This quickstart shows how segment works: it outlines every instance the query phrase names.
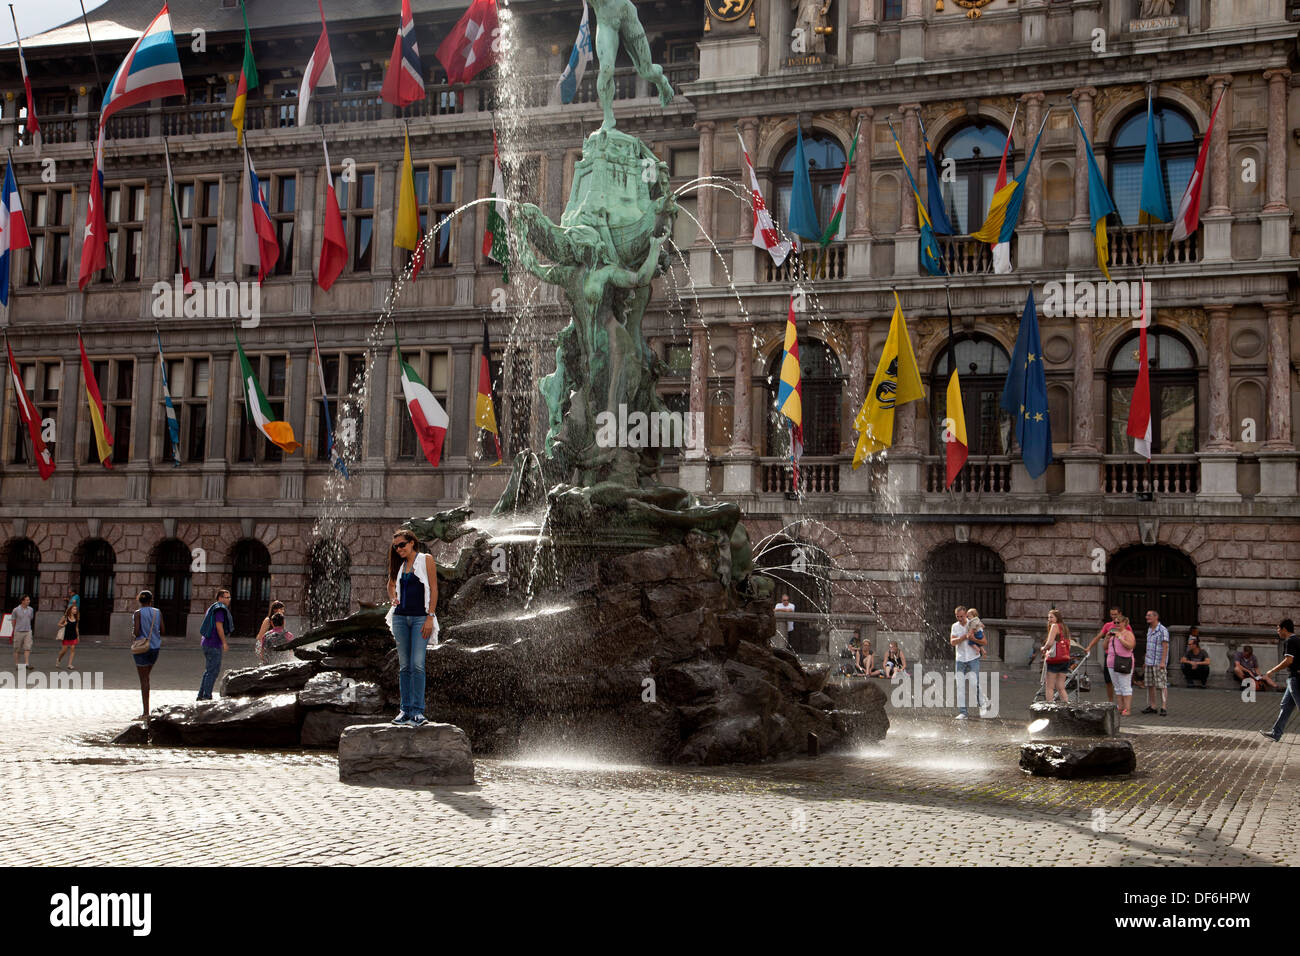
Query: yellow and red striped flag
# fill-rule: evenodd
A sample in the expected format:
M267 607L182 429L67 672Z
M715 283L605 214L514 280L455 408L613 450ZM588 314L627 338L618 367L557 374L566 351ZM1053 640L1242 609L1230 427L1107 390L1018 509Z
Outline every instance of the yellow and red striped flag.
M113 442L107 428L104 404L79 332L78 336L83 380L86 392L91 422L99 459L105 468L112 469Z

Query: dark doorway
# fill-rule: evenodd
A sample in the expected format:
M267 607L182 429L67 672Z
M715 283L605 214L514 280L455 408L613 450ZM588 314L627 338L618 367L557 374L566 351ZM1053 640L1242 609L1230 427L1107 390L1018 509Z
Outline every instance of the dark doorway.
M982 620L1002 618L1006 616L1005 566L998 554L987 547L974 544L952 543L938 547L928 556L925 564L923 589L926 623L924 657L928 660L950 660L954 656L949 637L954 620L953 609L958 606L976 607ZM989 657L1001 657L1002 647L989 646Z
M191 551L185 544L177 539L168 539L159 544L155 553L154 605L162 612L164 633L169 636L176 637L185 635L191 606Z
M756 557L756 565L760 572L775 581L774 604L779 603L783 594L788 594L796 612L829 615L831 608L830 560L824 550L810 543L784 537L768 545ZM799 654L816 654L820 652L822 631L829 626L829 621L793 621L793 630L787 630L779 621L778 632L784 630L791 648Z
M23 595L30 595L32 607L39 610L40 560L40 551L30 539L21 538L11 541L7 549L5 567L6 576L3 611L10 611L19 604Z
M233 553L231 609L234 619L234 632L247 636L255 635L269 608L271 593L270 555L265 546L256 540L246 539L236 543Z
M1109 560L1107 575L1107 607L1116 606L1128 617L1137 641L1136 655L1138 664L1143 662L1147 627L1144 614L1149 610L1155 610L1171 635L1170 657L1180 650L1175 631L1197 623L1197 599L1196 570L1192 561L1179 551L1165 546L1134 546L1120 550Z
M307 585L307 616L309 626L315 627L329 620L345 617L350 609L350 555L346 547L337 541L318 540L312 548Z
M82 545L80 565L80 614L78 635L108 635L114 595L115 552L109 543L101 539L94 539Z

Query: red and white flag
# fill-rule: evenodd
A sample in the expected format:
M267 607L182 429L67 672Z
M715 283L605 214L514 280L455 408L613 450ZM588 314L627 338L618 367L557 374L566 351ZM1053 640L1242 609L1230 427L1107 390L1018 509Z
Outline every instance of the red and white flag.
M1214 123L1223 93L1221 92L1219 99L1216 103L1200 149L1194 169L1181 199L1174 217L1174 227L1170 242L1182 241L1195 232L1198 227L1205 167Z
M759 183L742 135L738 132L742 153L749 178L752 194L753 216L753 245L766 250L771 256L775 265L780 267L793 247L790 242L780 238L760 190Z
M24 121L24 127L27 135L35 148L35 153L39 158L42 142L39 121L36 109L33 91L20 41L15 17L11 6L11 18L14 18L14 28L21 73L26 94L27 106L27 112Z
M322 141L324 152L324 181L326 188L326 205L317 278L318 285L327 292L344 269L348 256L347 242L331 171L327 148L322 130Z
M12 347L6 342L11 375L17 399L17 406L20 419L27 428L31 441L35 460L42 480L47 480L55 470L55 465L51 455L42 438L41 422L38 414L27 395L12 352Z
M309 104L311 96L318 86L335 87L337 82L321 0L318 0L322 27L322 31L311 57L305 69L298 96L297 113L297 125L300 127L311 124Z
M94 150L94 162L88 199L88 207L79 265L78 286L83 291L94 275L106 265L107 226L104 208L104 148L105 126L102 122L98 128L97 141Z
M1141 283L1142 298L1138 373L1132 396L1126 433L1134 439L1134 452L1150 461L1151 456L1151 442L1152 438L1147 329L1149 325L1149 303L1147 295L1147 283L1144 278Z
M469 8L439 47L436 55L446 71L449 84L466 83L488 66L496 62L500 33L496 0L473 0Z

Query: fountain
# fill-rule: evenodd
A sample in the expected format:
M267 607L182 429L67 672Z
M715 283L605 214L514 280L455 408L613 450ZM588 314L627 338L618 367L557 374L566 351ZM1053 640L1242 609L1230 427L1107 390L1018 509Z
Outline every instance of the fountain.
M560 223L529 203L512 208L512 257L537 279L560 288L572 317L556 339L556 369L538 382L549 418L543 454L521 453L491 515L477 517L466 507L406 523L423 542L461 543L455 565L438 567L441 641L426 657L427 716L463 729L476 754L507 754L536 745L588 748L642 762L710 764L771 759L885 736L885 695L871 684L845 693L826 685L828 670L805 667L794 653L770 645L776 629L771 580L754 572L750 542L736 504L710 503L659 482L660 448L648 441L610 441L609 421L670 422L655 387L661 364L640 330L653 279L669 268L666 241L678 212L665 165L641 140L615 129L609 84L598 87L606 122L586 139ZM297 661L224 675L221 701L158 710L150 723L155 743L335 746L347 726L387 721L397 702L397 662L383 607L373 606L304 633L289 645ZM669 103L673 92L650 57L639 23L604 24L597 4L599 26L621 34L638 69ZM602 77L617 54L601 46Z

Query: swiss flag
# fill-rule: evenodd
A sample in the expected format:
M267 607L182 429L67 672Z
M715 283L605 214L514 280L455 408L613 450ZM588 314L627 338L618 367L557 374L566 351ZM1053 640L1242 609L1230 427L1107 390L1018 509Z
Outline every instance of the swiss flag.
M473 0L472 4L437 50L436 55L446 71L449 84L470 82L479 72L495 62L499 46L499 24L496 0Z

